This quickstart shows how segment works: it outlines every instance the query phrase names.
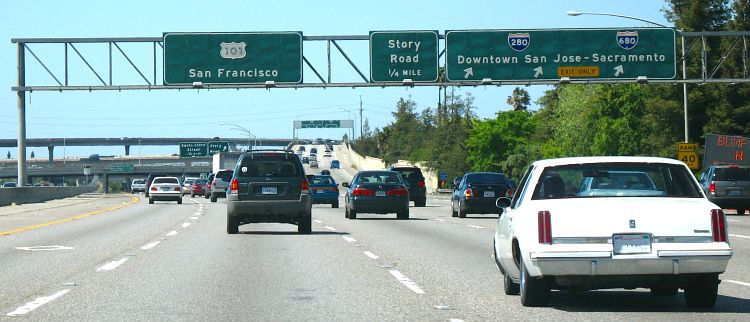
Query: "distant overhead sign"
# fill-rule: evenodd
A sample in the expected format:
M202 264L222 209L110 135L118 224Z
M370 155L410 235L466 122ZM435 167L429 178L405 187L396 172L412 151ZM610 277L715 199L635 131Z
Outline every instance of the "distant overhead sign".
M353 128L353 120L308 120L306 121L294 121L294 129L311 128Z
M208 141L207 144L208 155L213 155L217 153L224 152L229 152L229 142L227 141Z
M670 28L622 28L620 29L568 29L546 30L471 30L446 32L446 73L448 81L521 80L544 80L559 79L563 77L605 79L636 79L640 76L655 79L672 79L676 76L675 30Z
M251 32L249 33L165 33L163 37L164 49L164 85L192 84L198 82L209 84L253 84L271 81L278 83L302 83L302 32L277 32L269 33Z
M438 31L372 31L369 39L370 55L370 77L372 82L401 82L406 79L410 79L414 82L433 82L438 80L438 42L439 36Z
M182 142L179 144L180 152L180 157L191 157L208 156L208 148L206 142Z

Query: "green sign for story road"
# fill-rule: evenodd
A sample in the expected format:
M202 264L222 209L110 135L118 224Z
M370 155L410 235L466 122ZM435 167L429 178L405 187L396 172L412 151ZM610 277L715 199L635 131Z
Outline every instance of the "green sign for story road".
M208 156L208 144L205 142L181 142L179 145L180 153L180 157L189 157Z
M163 37L164 51L164 85L192 84L198 82L209 84L254 84L272 81L279 83L302 83L302 32L249 32L247 33L165 33Z
M675 32L672 28L622 28L620 29L568 29L546 30L482 30L446 31L446 73L448 81L519 80L544 80L559 79L563 77L597 79L636 79L640 76L655 79L673 79L676 74Z
M209 156L222 152L229 152L229 142L227 141L211 141L207 142L207 151Z
M405 79L410 79L414 82L433 82L438 80L438 31L372 31L369 38L370 58L370 74L371 82L401 82Z

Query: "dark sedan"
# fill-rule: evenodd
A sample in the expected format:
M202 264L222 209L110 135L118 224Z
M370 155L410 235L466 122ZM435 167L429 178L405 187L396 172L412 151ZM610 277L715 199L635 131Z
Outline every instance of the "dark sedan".
M394 171L360 171L352 180L351 184L343 183L342 185L348 188L345 198L345 217L351 219L356 219L358 213L372 213L381 214L396 213L398 219L409 219L409 193L407 189L407 185L399 174Z
M465 218L468 213L483 214L498 214L500 210L496 205L497 198L502 197L511 197L513 188L511 181L504 175L500 173L488 172L474 172L465 174L454 188L451 203L453 217Z

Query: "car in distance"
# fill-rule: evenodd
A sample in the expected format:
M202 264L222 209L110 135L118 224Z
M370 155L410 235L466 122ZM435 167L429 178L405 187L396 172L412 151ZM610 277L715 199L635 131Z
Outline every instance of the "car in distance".
M413 166L391 166L388 170L398 172L405 181L409 191L410 201L414 202L415 207L424 207L426 203L426 190L425 179L419 167Z
M299 233L310 234L312 225L310 186L299 158L290 151L284 150L253 150L241 154L236 166L227 197L227 234L236 234L240 225L252 223L263 223L267 222L297 224Z
M709 200L724 209L731 208L737 209L737 215L743 215L750 207L750 166L724 165L718 165L706 168L703 172L700 180L702 188Z
M182 184L183 186L183 194L189 194L193 183L197 178L191 177L187 177L189 178L185 178Z
M464 174L457 186L454 185L451 202L451 207L452 217L465 218L467 214L471 213L476 214L499 214L499 210L496 205L497 198L512 196L512 185L509 179L501 173L489 172L472 172Z
M190 194L193 198L197 195L204 196L206 193L207 180L198 178L193 181L193 183L190 188Z
M507 295L519 294L523 306L543 306L547 304L551 289L578 291L613 288L648 288L655 296L674 296L682 288L687 307L713 307L717 298L719 275L725 271L732 254L729 243L725 215L721 209L706 198L694 176L684 163L673 159L649 157L579 157L536 161L526 171L513 198L498 198L498 206L504 209L496 226L493 249L495 260L504 278L504 290ZM593 194L580 190L588 181L620 176L624 173L645 173L658 193L648 189L614 188L606 194Z
M167 177L171 176L166 174L160 173L156 173L158 174L149 174L146 180L145 195L145 197L149 197L150 193L150 187L154 178L159 177Z
M310 192L313 204L331 204L333 208L339 208L339 191L338 186L333 177L329 175L314 175L310 180Z
M303 158L302 156L301 162L304 163L309 163L309 157L305 156Z
M318 168L318 162L314 160L312 161L310 161L310 168Z
M321 175L330 175L330 170L324 169L325 170L321 170Z
M352 219L356 219L358 213L372 213L381 214L396 213L398 219L409 219L409 193L406 183L398 172L385 170L380 171L376 170L359 171L352 180L351 184L345 182L341 185L348 188L345 197L345 218Z
M178 204L182 204L182 186L181 186L178 178L174 177L155 177L150 185L149 204L153 204L156 201L177 201Z
M211 184L210 199L211 202L217 202L218 197L226 198L226 191L229 186L231 180L233 175L233 170L230 169L218 170L215 175Z
M141 192L145 192L146 186L146 180L144 179L133 179L131 183L131 192L134 193Z
M3 183L2 187L5 188L13 188L17 187L17 186L16 182L7 182Z
M333 169L339 169L340 167L340 161L338 160L331 160L330 164L330 168Z

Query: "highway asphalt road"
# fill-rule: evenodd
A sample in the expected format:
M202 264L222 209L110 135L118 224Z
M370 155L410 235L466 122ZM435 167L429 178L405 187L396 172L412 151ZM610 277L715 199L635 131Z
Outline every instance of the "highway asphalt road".
M728 216L734 256L719 288L720 295L714 310L703 311L686 309L681 293L674 297L652 297L647 289L594 291L575 294L553 291L550 304L541 308L523 308L518 297L503 295L502 278L491 256L492 237L497 216L476 214L465 219L451 217L448 196L430 196L426 208L410 208L411 220L396 220L394 215L362 215L356 220L345 219L343 206L335 210L329 205L313 206L313 234L300 236L292 224L257 224L240 226L240 234L229 235L225 233L226 200L211 204L207 199L185 197L182 205L166 201L150 205L141 196L124 195L94 196L88 202L77 202L50 208L32 204L0 209L0 319L37 321L176 320L202 320L431 321L558 321L562 320L611 321L750 321L750 274L748 256L750 249L750 216ZM339 182L352 178L345 170L333 169L332 173ZM324 160L320 169L328 169Z

